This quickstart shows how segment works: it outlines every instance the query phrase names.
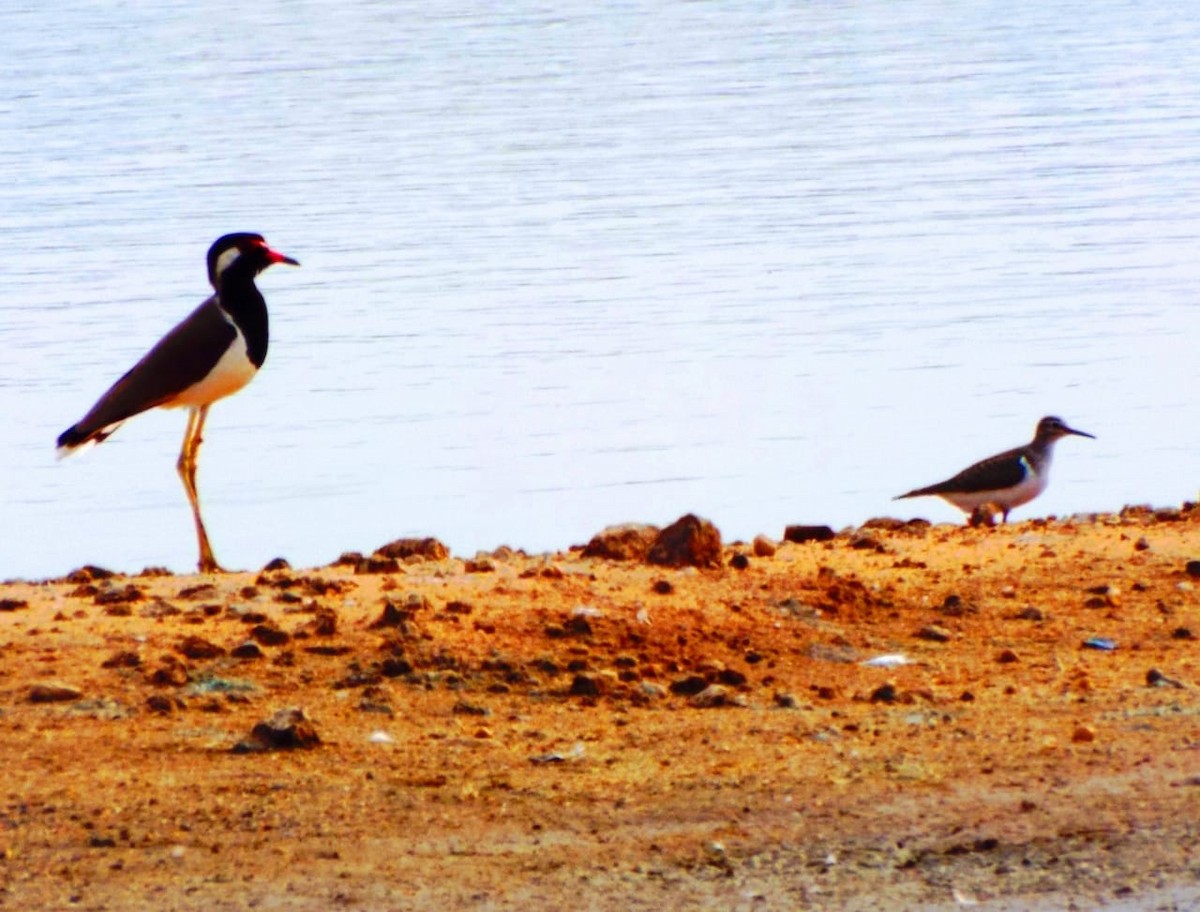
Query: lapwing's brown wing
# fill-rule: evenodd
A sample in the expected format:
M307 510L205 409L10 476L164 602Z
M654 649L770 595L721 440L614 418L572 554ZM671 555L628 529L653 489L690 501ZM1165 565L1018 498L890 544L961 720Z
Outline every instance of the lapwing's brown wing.
M165 404L206 377L236 338L236 329L219 308L215 296L209 298L165 336L103 395L83 418L59 437L57 443L60 448L74 448L91 440L102 441L123 421L146 410Z

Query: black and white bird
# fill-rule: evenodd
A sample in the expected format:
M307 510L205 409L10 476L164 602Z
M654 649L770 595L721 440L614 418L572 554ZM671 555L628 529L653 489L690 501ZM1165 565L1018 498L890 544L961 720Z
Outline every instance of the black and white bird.
M277 262L299 266L297 260L272 250L258 233L232 233L219 238L207 252L207 269L214 293L163 338L107 391L81 420L61 434L56 442L60 457L88 444L104 442L127 419L155 407L189 408L189 416L177 467L191 505L199 544L199 571L220 571L205 531L195 481L198 453L208 409L214 402L243 388L255 375L264 362L268 347L268 314L264 299L254 282L259 273Z
M991 507L1001 511L1005 523L1011 510L1032 500L1042 493L1047 485L1055 442L1065 436L1074 435L1096 439L1091 434L1071 428L1060 418L1048 415L1038 422L1034 438L1029 444L1006 451L973 464L948 480L910 491L895 498L900 499L922 496L939 496L970 515L982 507Z

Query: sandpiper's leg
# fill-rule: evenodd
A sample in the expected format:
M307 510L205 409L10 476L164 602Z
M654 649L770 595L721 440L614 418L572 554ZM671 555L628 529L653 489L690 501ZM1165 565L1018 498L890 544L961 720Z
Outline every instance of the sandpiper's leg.
M187 427L177 467L185 488L193 513L199 548L198 568L200 572L221 572L222 569L214 557L206 532L201 514L198 494L195 482L198 450L202 441L202 432L209 406L204 405L190 409Z

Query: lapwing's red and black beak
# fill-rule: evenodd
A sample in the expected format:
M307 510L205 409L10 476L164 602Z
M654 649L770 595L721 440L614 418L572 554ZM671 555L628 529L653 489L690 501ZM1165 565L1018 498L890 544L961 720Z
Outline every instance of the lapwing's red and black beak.
M264 245L265 251L267 255L268 259L271 264L284 264L296 266L301 266L298 260L274 250Z

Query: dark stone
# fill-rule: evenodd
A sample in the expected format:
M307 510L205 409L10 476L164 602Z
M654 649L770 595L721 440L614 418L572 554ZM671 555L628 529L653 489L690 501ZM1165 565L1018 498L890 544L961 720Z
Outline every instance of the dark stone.
M386 677L400 677L413 673L413 667L411 663L402 657L393 656L385 659L380 663L379 669L381 674Z
M788 525L784 533L784 540L795 543L822 542L834 539L836 534L832 528L826 525Z
M742 553L734 554L730 561L730 566L738 570L744 570L748 569L750 565L750 561L748 556Z
M582 674L577 674L573 679L569 691L569 695L576 696L594 697L600 695L602 691L602 684L599 678L593 676Z
M687 514L660 532L646 557L648 563L676 567L688 566L703 567L714 567L720 565L722 545L720 533L712 523L693 514Z
M316 610L313 617L296 631L296 636L317 636L326 637L335 635L337 630L337 614L332 609L323 607Z
M670 692L682 696L694 696L707 688L709 683L705 678L699 675L691 675L673 682L669 686Z
M232 657L246 660L261 659L264 655L263 651L256 643L251 640L247 640L236 647L230 653Z
M289 642L291 638L289 634L272 623L260 623L251 628L250 635L255 641L264 646L276 646L283 645Z
M188 658L195 660L210 659L225 655L226 649L199 636L187 636L175 646L176 651Z
M1192 577L1200 577L1200 560L1189 560L1185 566L1185 572Z
M263 568L263 572L269 572L285 570L291 570L291 565L284 557L276 557L267 563Z
M1190 628L1181 626L1174 629L1171 634L1171 638L1179 640L1191 640L1195 638L1193 633Z
M65 578L65 582L78 584L98 581L113 578L116 574L112 571L93 565L86 565L69 573Z
M354 572L359 575L397 573L401 571L399 563L395 558L382 558L373 556L358 563L355 568Z
M890 683L886 683L875 689L870 696L870 702L875 703L891 703L895 702L898 696L897 691L894 685Z
M594 558L612 560L629 560L640 561L645 560L660 531L658 527L647 524L631 524L608 526L593 537L583 549L582 556L586 558Z
M174 695L162 694L155 694L147 698L146 703L146 707L150 712L163 715L167 715L171 714L178 709L186 708L186 703L180 698Z
M722 684L734 687L741 687L747 685L747 678L745 674L735 669L725 668L718 672L717 677L717 681Z
M918 638L934 642L944 643L952 639L952 633L944 628L936 625L927 625L919 630L915 635Z
M124 587L102 590L94 596L94 605L108 605L140 601L145 597L143 591L137 586L133 584L128 584Z
M310 720L302 708L292 708L280 709L270 718L255 725L247 739L239 742L232 749L234 753L246 753L278 750L309 749L319 745L321 740Z
M168 686L179 687L188 683L189 677L187 667L173 655L164 655L161 660L159 667L149 674L149 682L156 686Z
M0 600L0 612L10 612L28 608L28 602L22 599L4 598Z
M403 560L414 557L434 561L446 559L450 554L449 549L437 539L432 537L424 538L401 538L384 545L376 550L374 556L399 560Z
M101 663L101 668L134 668L141 666L141 658L136 652L130 651L118 651Z
M57 682L37 683L30 687L28 698L30 702L39 703L73 702L80 699L82 695L81 691L73 686Z
M664 595L670 595L674 590L674 585L667 580L662 579L656 580L652 586L652 590L657 594Z
M330 566L346 566L355 567L363 561L365 557L361 552L353 551L348 551L341 554Z
M463 700L458 700L451 709L452 713L458 715L464 715L484 717L491 715L491 710L485 707L469 703Z
M886 549L880 538L870 533L861 530L854 533L849 540L849 546L854 549L859 550L873 550L882 554Z
M412 610L402 609L390 600L387 600L379 617L369 625L369 629L376 629L396 627L406 628L413 616Z

